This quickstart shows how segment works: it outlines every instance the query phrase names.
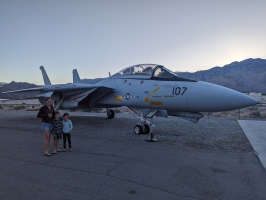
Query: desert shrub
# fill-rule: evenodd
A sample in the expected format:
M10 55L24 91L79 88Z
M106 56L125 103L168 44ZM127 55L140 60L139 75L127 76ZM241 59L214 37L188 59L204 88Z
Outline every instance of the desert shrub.
M259 109L256 107L252 107L248 108L250 111L257 111Z
M260 112L256 111L254 111L250 113L251 118L252 117L259 118L262 116L260 116Z
M113 111L116 113L121 113L121 111L117 109Z
M98 113L96 112L101 111L97 108L92 108L91 107L90 112L95 112Z
M18 110L22 110L27 108L23 105L19 106L17 106L13 109Z

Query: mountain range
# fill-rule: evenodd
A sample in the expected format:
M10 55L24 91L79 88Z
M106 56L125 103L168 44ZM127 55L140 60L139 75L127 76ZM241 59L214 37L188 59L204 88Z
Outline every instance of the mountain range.
M255 59L250 58L239 62L233 62L229 64L222 67L217 66L207 70L198 71L193 73L189 72L177 72L175 73L182 77L200 81L203 81L220 85L242 92L251 92L266 93L266 59L259 58ZM29 88L38 86L34 84L17 82L12 81L12 82L7 84L0 82L0 92ZM0 98L18 98L33 97L36 93L27 92L29 93L14 93L4 94L0 93ZM82 82L93 84L100 81L105 78L98 78L96 79L83 79Z
M7 83L1 82L0 83L0 87L6 84Z
M38 87L37 85L24 82L17 82L13 81L0 87L0 99L9 99L26 98L33 98L37 93L38 92L34 92L16 93L12 93L2 94L1 92L9 91L14 90L26 89L27 88Z
M250 58L239 62L234 62L230 64L226 65L222 67L214 67L208 70L198 71L194 73L184 72L178 72L177 74L185 78L188 78L196 80L203 81L220 85L242 92L253 92L266 93L266 60L258 58L254 59Z

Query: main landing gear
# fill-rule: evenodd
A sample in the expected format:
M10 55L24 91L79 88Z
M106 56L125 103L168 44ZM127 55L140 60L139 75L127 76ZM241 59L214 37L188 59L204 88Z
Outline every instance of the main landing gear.
M113 110L109 108L107 110L107 115L108 119L111 119L115 117L115 113L114 110Z

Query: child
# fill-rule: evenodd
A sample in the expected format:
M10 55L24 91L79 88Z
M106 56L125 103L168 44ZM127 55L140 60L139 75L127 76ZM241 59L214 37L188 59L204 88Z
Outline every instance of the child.
M64 121L60 118L60 114L59 112L55 112L55 117L52 122L52 128L51 132L54 138L54 151L52 153L56 154L62 150L58 149L59 139L62 139L63 126L63 122L61 121Z
M69 147L69 151L72 151L71 146L71 131L73 127L71 120L67 119L69 118L69 114L68 113L64 113L63 116L63 145L64 149L63 150L65 153L66 149L66 138L68 141Z

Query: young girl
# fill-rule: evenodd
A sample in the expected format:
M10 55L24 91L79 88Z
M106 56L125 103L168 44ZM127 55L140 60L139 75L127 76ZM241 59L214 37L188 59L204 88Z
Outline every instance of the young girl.
M69 115L68 113L64 113L63 116L63 147L64 147L63 151L66 151L66 138L68 141L69 147L69 151L72 151L71 146L71 131L73 127L71 120L69 120Z
M54 151L51 153L58 154L56 153L62 151L58 149L59 139L62 139L63 126L63 122L61 121L64 121L60 118L60 114L59 112L55 112L55 118L53 120L52 124L52 128L51 132L54 138Z

